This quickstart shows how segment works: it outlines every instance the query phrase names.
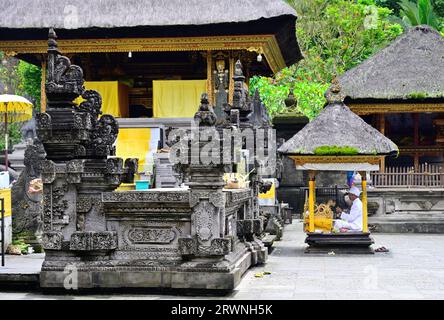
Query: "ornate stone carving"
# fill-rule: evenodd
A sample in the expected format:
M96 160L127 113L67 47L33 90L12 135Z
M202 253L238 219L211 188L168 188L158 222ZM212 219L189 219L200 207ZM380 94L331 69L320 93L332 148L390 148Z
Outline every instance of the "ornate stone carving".
M134 158L129 158L125 160L124 169L124 175L122 178L122 182L125 183L133 183L134 179L134 175L138 173L138 159Z
M216 238L211 241L211 246L210 246L208 254L211 255L221 256L229 254L231 250L231 241L230 239L220 238ZM202 250L201 246L200 248L199 246L199 250Z
M105 203L108 202L148 202L146 201L155 202L188 202L190 196L188 192L177 192L174 191L170 192L159 192L153 193L139 192L123 193L119 193L107 192L102 194L102 199Z
M24 155L24 164L28 170L28 175L30 179L40 177L41 171L42 162L45 156L45 151L42 144L39 140L35 139L33 143L27 146Z
M91 146L95 151L96 155L100 156L115 155L115 150L112 145L115 141L117 137L119 127L117 122L112 115L103 115L97 123L97 127L94 132L93 130Z
M43 183L47 183L47 184L51 183L55 180L56 176L56 171L55 164L53 161L49 160L45 160L41 162L42 180Z
M52 122L51 117L48 113L40 113L36 115L37 121L37 125L39 129L44 130L51 130L52 126Z
M57 37L52 27L49 32L48 41L48 62L47 81L45 86L46 94L49 100L66 100L71 101L83 93L83 72L81 68L75 65L72 65L70 61L67 57L60 55L56 41Z
M131 242L135 244L148 244L153 243L164 244L171 243L176 237L176 233L173 228L169 227L136 227L128 232L128 237Z
M63 236L61 232L44 232L42 236L42 245L45 250L61 250L62 248Z
M346 96L345 95L341 90L340 84L338 79L336 77L332 80L332 84L331 87L327 90L325 94L325 98L327 99L328 104L341 103L343 103Z
M214 215L216 208L212 204L207 201L201 201L194 209L193 215L192 217L192 221L195 227L198 238L202 241L206 241L210 240L213 235L213 224L215 223L213 215Z
M85 90L82 95L82 98L85 99L78 107L79 111L87 112L87 113L91 114L93 119L96 120L102 113L101 108L102 104L102 100L101 96L97 91L93 90Z
M107 231L105 232L96 232L92 233L92 250L112 250L117 248L117 236L116 232Z
M67 182L73 184L77 184L81 183L82 180L81 175L83 173L84 169L84 160L70 160L66 165L67 178Z
M181 255L193 255L197 254L197 242L194 238L188 237L190 238L179 238L178 242Z
M212 126L216 124L217 118L216 114L214 113L213 108L209 103L208 96L205 92L201 96L201 103L199 107L198 112L195 114L194 119L199 126Z
M78 195L76 201L76 211L79 213L87 213L92 209L93 203L93 199L91 196L87 195Z
M265 105L262 102L259 93L260 92L256 89L254 94L253 101L253 111L248 116L248 120L253 126L257 128L264 127L271 127L271 121L266 109Z
M106 250L112 250L117 248L117 236L116 232L108 231L97 232L91 231L86 232L74 232L71 236L69 249L75 251L83 251Z

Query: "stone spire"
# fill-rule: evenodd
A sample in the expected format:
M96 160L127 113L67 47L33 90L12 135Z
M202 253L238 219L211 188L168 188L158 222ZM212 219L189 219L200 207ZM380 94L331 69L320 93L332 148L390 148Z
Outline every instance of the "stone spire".
M339 81L337 77L334 77L332 81L332 85L331 86L327 91L325 95L325 99L326 98L329 105L337 103L343 103L345 99L345 94L342 93Z

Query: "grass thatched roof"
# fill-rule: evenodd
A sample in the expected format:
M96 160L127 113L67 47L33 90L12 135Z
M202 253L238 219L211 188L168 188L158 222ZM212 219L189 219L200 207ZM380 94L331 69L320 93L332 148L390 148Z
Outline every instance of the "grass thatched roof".
M444 38L435 30L427 26L418 26L412 28L396 39L388 46L356 67L344 73L339 79L344 94L352 100L378 99L387 100L404 100L432 98L444 98Z
M279 148L278 152L291 155L382 155L394 154L398 152L398 147L393 142L367 123L360 117L354 113L342 102L343 98L339 93L339 87L336 87L338 91L331 93L331 89L327 96L327 98L330 102L315 119L310 122L301 130Z
M132 27L137 26L198 25L235 22L243 22L286 15L296 16L296 12L282 0L244 0L240 1L228 0L209 1L205 0L79 0L75 1L61 0L1 0L0 28L36 28L36 29L53 27L59 29ZM73 19L77 19L75 24Z

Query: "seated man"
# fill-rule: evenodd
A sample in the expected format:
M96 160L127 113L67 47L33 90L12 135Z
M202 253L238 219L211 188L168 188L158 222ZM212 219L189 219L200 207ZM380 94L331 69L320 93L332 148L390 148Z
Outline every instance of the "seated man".
M334 221L334 228L333 226L334 231L346 232L351 230L352 231L362 231L363 228L362 223L362 203L359 198L360 194L358 187L352 186L349 191L348 196L352 204L350 211L350 213L344 213L340 207L336 208L336 212L340 215L340 219Z

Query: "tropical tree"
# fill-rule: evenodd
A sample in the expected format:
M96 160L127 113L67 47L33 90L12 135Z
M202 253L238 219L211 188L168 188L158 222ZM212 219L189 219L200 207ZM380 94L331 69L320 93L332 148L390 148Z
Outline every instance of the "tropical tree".
M41 68L27 62L20 60L17 66L17 73L19 81L18 94L27 96L31 99L34 104L35 109L38 111L40 110L41 88Z
M325 104L324 93L335 75L339 75L360 63L402 33L402 29L399 24L391 22L386 18L393 13L390 9L376 5L375 0L286 0L290 5L294 7L298 14L297 31L297 38L304 57L298 64L284 69L273 77L252 77L250 87L253 91L257 88L271 116L284 112L293 111L288 109L284 102L291 89L298 103L297 110L311 119L316 116Z
M41 78L41 69L24 61L18 60L14 58L8 57L2 52L0 52L0 94L15 94L24 96L32 101L36 109L39 110L40 106ZM11 146L21 141L21 123L13 123L8 125L8 129ZM4 150L4 124L0 122L0 150Z

